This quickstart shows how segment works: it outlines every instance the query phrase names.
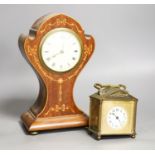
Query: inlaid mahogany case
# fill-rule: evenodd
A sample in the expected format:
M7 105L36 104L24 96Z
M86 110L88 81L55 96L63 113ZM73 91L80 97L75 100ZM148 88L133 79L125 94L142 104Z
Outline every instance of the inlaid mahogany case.
M31 133L46 130L65 128L79 127L83 127L88 125L88 116L77 107L73 98L73 89L75 81L80 72L88 61L92 54L93 53L95 44L92 36L84 34L84 31L78 22L74 20L74 19L63 14L59 14L54 16L48 15L42 17L37 20L32 26L29 32L29 36L21 35L19 38L19 47L23 56L24 56L27 61L31 66L35 72L38 78L40 86L39 94L37 99L34 104L30 108L28 111L22 114L21 118L25 126L29 133ZM39 54L39 48L40 43L43 38L47 33L56 28L67 28L73 30L80 38L83 44L83 48L80 60L76 66L72 69L66 72L61 73L50 70L45 67L41 61Z

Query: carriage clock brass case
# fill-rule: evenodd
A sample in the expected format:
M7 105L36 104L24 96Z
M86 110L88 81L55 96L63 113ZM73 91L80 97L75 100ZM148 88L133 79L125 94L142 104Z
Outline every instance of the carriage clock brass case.
M89 134L93 134L97 140L101 140L101 136L116 135L129 135L133 138L135 138L136 132L135 130L136 126L136 119L137 99L129 94L126 90L126 87L123 85L102 85L97 83L93 86L98 89L98 92L91 95L90 98L90 112L89 123L88 132Z

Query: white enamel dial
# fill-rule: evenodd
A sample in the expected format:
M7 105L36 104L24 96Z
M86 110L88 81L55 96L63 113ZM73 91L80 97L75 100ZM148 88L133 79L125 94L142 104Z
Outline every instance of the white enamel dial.
M114 129L120 129L124 127L126 125L127 121L127 113L125 109L119 106L115 106L117 107L112 107L114 108L110 109L107 115L107 123L109 126L110 127Z
M80 39L73 31L66 28L57 28L57 29L50 31L44 38L41 45L41 56L44 63L49 69L59 72L65 72L73 68L79 62L81 55L82 47Z

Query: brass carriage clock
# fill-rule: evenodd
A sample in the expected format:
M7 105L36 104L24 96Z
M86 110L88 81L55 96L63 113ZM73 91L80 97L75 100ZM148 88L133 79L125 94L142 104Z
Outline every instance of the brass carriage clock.
M136 126L136 117L137 99L129 94L126 90L126 87L123 85L102 85L97 83L97 84L93 85L98 89L98 92L90 96L90 111L89 126L88 130L90 134L94 134L98 140L101 139L101 136L116 135L129 135L133 138L135 138L136 132L135 130Z
M67 16L63 14L59 14L54 16L50 15L44 16L37 20L32 26L29 32L28 36L21 35L19 39L19 46L22 53L35 72L39 80L40 88L39 94L37 99L34 105L26 112L21 116L23 122L28 131L33 134L37 134L38 131L45 130L76 127L88 126L88 118L76 105L73 98L73 88L76 78L91 56L93 52L94 48L94 40L92 36L84 34L84 31L78 22L72 18Z

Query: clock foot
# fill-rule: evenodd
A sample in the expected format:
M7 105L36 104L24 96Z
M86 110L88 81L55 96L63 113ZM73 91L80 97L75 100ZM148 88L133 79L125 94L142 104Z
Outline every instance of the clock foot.
M136 136L136 134L131 135L131 138L135 138Z
M101 140L101 135L97 135L96 138L96 140Z
M28 133L31 135L38 135L40 133L36 131L33 131Z

